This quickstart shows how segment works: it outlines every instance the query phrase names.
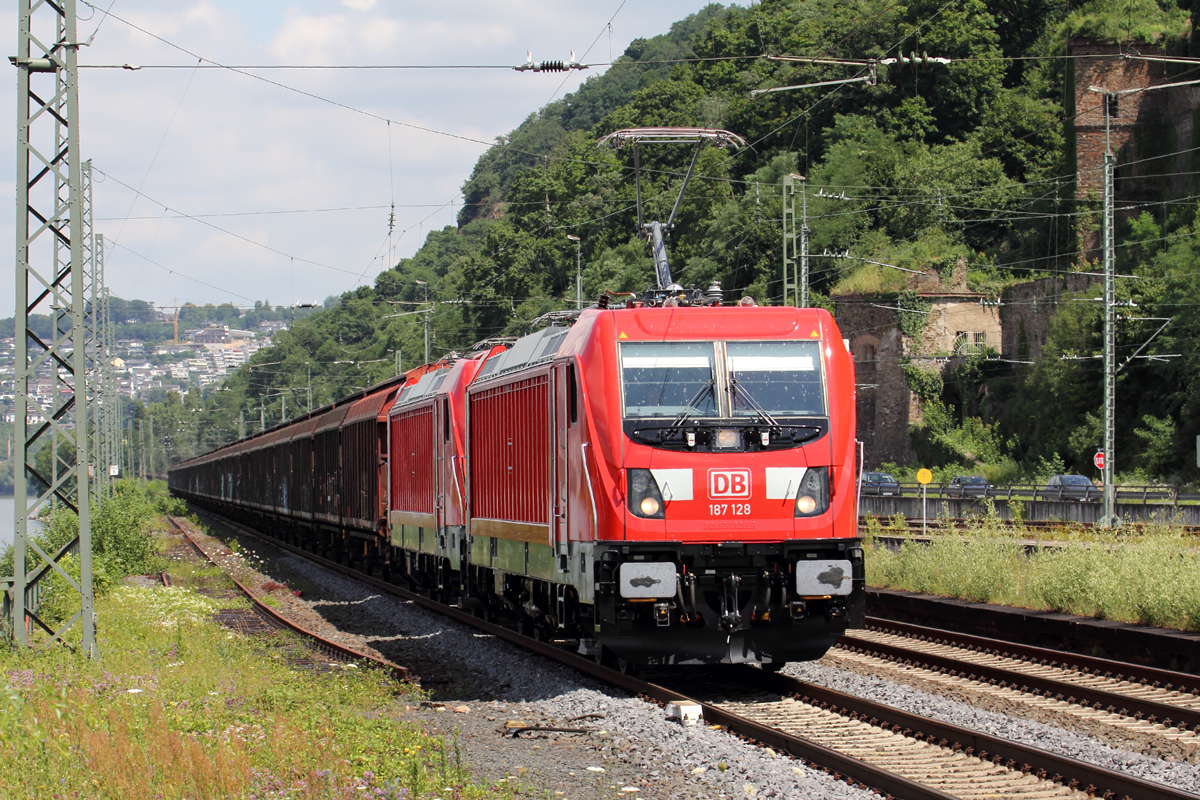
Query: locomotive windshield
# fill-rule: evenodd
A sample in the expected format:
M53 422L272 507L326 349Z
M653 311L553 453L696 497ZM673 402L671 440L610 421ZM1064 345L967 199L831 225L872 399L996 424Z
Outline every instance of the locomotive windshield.
M763 411L775 416L825 416L825 403L820 363L820 343L815 341L733 341L729 342L689 342L621 343L621 353L625 418L754 416Z
M726 342L728 374L733 383L731 403L733 416L749 416L758 413L758 407L773 415L788 416L824 416L824 400L820 370L820 342L799 341L745 342Z
M703 417L716 415L715 394L712 390L714 375L714 350L712 342L679 342L675 343L624 343L621 348L621 360L624 379L625 417L673 417L687 410L690 414Z

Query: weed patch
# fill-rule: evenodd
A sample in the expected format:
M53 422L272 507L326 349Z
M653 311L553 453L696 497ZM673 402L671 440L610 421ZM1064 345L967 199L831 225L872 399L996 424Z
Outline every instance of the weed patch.
M987 518L961 534L935 534L929 545L906 542L896 552L875 544L875 537L885 533L877 524L868 526L863 538L868 542L867 581L873 586L1021 607L1051 610L1085 616L1188 630L1200 630L1200 551L1194 538L1169 525L1150 526L1135 534L1103 533L1090 529L1071 529L1055 534L1057 545L1027 552L1026 542L1039 535Z
M418 797L432 789L454 786L459 797L507 796L507 791L472 785L453 744L429 737L402 718L407 705L419 702L419 690L393 682L377 670L349 666L321 673L292 666L269 638L241 637L212 622L218 605L246 607L241 600L215 601L184 588L140 588L120 586L98 601L103 662L88 661L60 650L0 656L0 796L11 798L278 798Z

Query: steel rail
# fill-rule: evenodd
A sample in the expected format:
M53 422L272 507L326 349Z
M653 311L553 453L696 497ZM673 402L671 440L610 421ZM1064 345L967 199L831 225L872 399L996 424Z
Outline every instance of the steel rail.
M1106 677L1121 676L1155 688L1184 690L1200 696L1200 676L1120 661L1055 650L874 617L867 617L867 626L884 632L979 650L985 653L1011 656L1041 662L1048 666L1069 667Z
M220 568L257 609L278 623L304 637L315 641L319 647L350 659L367 661L390 671L397 680L407 680L408 674L407 668L332 641L295 623L263 603L255 597L248 587L243 584L222 568L215 560L187 531L174 517L168 516L169 520L199 554L215 566Z
M1166 703L1138 698L1058 680L954 658L912 650L900 646L851 637L840 639L837 646L844 649L933 669L957 677L979 680L1022 691L1056 698L1133 718L1162 723L1168 728L1177 725L1192 728L1200 727L1200 712Z
M821 705L844 715L866 720L909 736L942 746L962 750L971 755L1016 769L1028 767L1033 773L1099 796L1129 797L1138 800L1197 800L1198 795L1141 779L1044 750L913 714L869 700L811 684L787 676L756 671L747 680L795 699Z
M205 510L204 514L224 524L301 557L442 614L638 695L662 703L688 701L701 705L707 723L722 726L735 733L795 756L850 782L905 800L949 800L952 796L821 745L747 719L715 705L692 699L672 690L614 670L548 642L538 641L496 624L357 571ZM760 686L769 686L784 694L802 694L865 719L881 721L900 731L918 731L921 737L943 739L979 756L1016 763L1050 779L1059 777L1064 784L1076 783L1100 796L1128 797L1137 800L1198 800L1198 796L1053 753L914 715L880 704L749 667L739 667L734 674L751 672L752 679Z

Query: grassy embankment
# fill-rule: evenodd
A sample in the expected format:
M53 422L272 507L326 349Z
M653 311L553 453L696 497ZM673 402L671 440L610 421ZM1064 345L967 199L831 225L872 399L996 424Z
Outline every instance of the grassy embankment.
M113 559L98 551L97 562L104 562L105 578L97 601L99 660L90 661L56 646L39 653L2 652L0 662L0 798L390 798L413 797L472 798L508 793L470 784L455 741L427 738L416 725L397 720L405 705L419 702L418 690L394 682L375 669L349 667L318 673L288 663L285 633L266 639L237 635L211 620L218 608L247 608L243 599L214 599L191 590L188 585L223 585L220 571L206 565L172 560L169 566L176 587L138 588L122 583ZM153 503L132 483L118 499L131 543L140 535L147 545L139 571L167 568L147 535L155 520ZM56 615L75 613L69 599L59 599Z
M981 519L964 532L935 534L929 544L905 542L896 553L873 540L877 536L890 532L873 520L864 535L867 543L867 582L873 587L903 590L1027 608L1051 610L1085 616L1187 630L1200 630L1200 542L1177 526L1157 524L1126 532L1107 532L1084 526L1054 532L1052 538L1061 545L1027 553L1022 540L1048 538L1046 532L1034 532L994 519ZM906 528L895 533L905 536Z

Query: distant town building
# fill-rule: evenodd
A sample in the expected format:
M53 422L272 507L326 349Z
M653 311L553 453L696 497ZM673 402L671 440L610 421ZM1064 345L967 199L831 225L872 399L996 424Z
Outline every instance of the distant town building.
M227 343L231 340L229 327L225 325L210 325L206 327L195 331L190 331L187 335L190 340L196 344L222 344Z

